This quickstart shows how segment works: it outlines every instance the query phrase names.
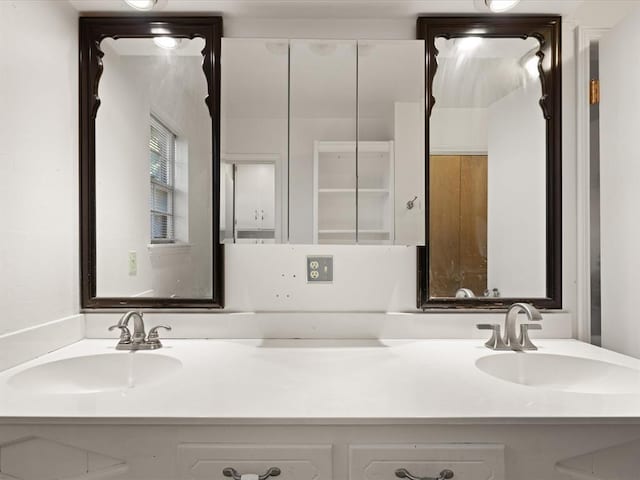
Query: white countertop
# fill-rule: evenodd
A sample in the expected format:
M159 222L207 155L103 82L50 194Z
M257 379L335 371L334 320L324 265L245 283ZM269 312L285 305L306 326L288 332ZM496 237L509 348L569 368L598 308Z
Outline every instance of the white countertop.
M83 340L72 345L0 373L0 422L33 421L78 421L93 422L123 420L128 422L167 423L391 423L542 421L611 421L640 422L640 395L628 395L571 393L518 385L491 377L474 367L477 358L497 353L486 349L479 340L392 340L388 341L250 340L165 340L165 348L152 352L137 352L132 355L168 355L181 360L183 368L159 383L121 391L75 394L38 394L9 385L7 381L11 376L30 367L54 360L100 353L115 353L115 340ZM640 369L640 361L573 340L538 340L539 352L585 357ZM536 355L529 351L520 355Z

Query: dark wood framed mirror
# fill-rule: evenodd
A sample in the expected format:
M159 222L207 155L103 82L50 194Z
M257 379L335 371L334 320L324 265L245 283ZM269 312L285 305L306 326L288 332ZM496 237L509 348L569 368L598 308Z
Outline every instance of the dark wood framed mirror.
M80 100L80 188L81 301L84 308L223 308L224 257L219 240L220 150L220 67L222 18L217 16L189 17L138 17L82 17L79 24Z
M561 18L556 16L505 16L419 17L416 36L425 41L427 102L426 115L426 229L427 247L418 247L418 308L504 308L515 302L528 302L540 308L553 309L562 308L562 176Z

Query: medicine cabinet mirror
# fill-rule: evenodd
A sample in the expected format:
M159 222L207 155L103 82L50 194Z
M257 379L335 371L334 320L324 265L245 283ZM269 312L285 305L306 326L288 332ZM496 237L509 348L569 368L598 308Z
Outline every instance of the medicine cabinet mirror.
M428 248L419 248L419 307L501 307L521 299L545 308L561 308L561 126L560 18L555 17L508 16L490 18L443 17L418 19L418 36L426 42L427 114L426 137L428 166L426 174L428 187L426 232Z
M219 17L183 18L80 18L81 124L82 299L84 307L220 307L222 303L222 251L219 245L219 70L222 23Z
M425 192L424 129L425 110L424 41L389 41L238 39L225 38L222 42L224 65L222 73L222 173L221 240L226 243L373 244L424 245Z

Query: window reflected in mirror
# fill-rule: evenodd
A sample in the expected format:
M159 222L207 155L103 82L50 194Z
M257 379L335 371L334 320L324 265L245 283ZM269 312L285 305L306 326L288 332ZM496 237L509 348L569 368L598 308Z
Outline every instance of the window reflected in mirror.
M541 44L534 38L486 38L468 36L455 38L436 37L437 67L433 82L434 105L430 119L430 145L429 296L447 298L497 297L532 298L547 296L546 225L547 206L546 201L546 121L540 102L542 95L538 53Z

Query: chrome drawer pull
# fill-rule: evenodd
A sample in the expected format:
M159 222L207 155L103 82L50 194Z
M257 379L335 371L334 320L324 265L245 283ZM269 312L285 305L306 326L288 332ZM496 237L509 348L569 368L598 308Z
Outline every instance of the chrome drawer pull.
M450 470L446 469L440 472L438 477L418 477L411 474L408 470L402 468L396 470L395 473L396 477L401 478L406 478L410 480L446 480L450 479L454 477L454 472Z
M242 478L249 475L245 474L241 475L234 468L228 467L224 468L222 472L225 477L230 477L234 480L242 480ZM257 476L258 480L266 480L271 477L275 477L281 475L281 470L276 467L271 467L263 474ZM252 476L256 477L256 475Z

